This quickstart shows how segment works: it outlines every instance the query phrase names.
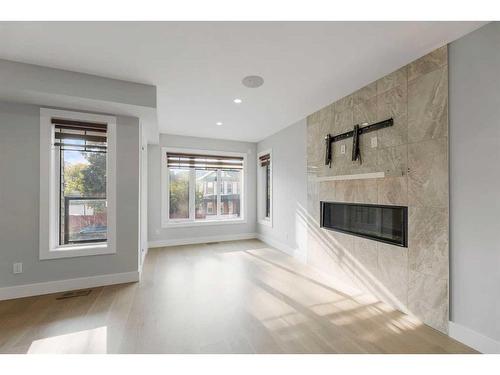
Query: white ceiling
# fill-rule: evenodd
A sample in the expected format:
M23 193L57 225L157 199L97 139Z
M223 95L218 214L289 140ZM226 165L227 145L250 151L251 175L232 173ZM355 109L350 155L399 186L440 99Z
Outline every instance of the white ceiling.
M158 90L157 105L159 128L162 133L251 141L258 141L303 118L322 107L431 51L481 26L483 22L26 22L0 22L0 58L156 85ZM266 81L259 89L244 88L240 80L247 75L262 75ZM237 97L244 100L239 106L232 102ZM218 121L224 122L224 126L215 126Z

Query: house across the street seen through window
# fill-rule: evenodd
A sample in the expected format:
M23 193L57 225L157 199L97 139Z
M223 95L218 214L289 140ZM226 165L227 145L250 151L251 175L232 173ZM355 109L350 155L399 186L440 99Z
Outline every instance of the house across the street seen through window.
M219 220L242 220L243 171L244 165L244 156L206 155L181 152L167 152L168 186L168 220L173 223L192 222L203 222Z

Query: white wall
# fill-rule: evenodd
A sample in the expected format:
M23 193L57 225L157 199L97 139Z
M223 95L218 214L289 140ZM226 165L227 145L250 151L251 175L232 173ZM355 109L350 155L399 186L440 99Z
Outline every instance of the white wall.
M148 228L148 237L150 246L163 246L187 242L217 240L234 238L235 239L255 235L256 229L256 143L223 140L160 134L160 145L148 145ZM162 228L161 219L161 189L166 187L161 184L161 147L169 147L186 148L202 150L236 152L247 153L247 172L245 180L245 191L246 209L245 214L246 222L239 224L228 224L173 228Z
M272 149L272 182L273 198L272 207L273 223L272 227L258 223L257 227L260 238L277 248L293 255L303 260L306 258L306 231L303 217L307 203L306 168L306 120L304 119L259 142L257 146L257 152ZM258 186L263 187L259 176Z
M449 49L450 91L450 197L451 321L455 330L464 337L483 343L483 351L500 351L500 175L500 22L494 22L452 43ZM496 344L488 339L496 340Z
M117 226L116 230L117 242L117 254L46 260L39 260L39 219L40 155L40 107L35 105L17 104L0 102L0 288L27 284L136 271L138 270L139 219L139 160L140 138L139 122L137 118L117 116ZM23 274L12 274L13 262L23 262Z

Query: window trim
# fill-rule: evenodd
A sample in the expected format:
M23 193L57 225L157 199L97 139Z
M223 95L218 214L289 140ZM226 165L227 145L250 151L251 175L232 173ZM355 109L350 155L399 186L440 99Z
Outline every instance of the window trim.
M258 224L273 227L273 168L274 162L273 160L272 149L267 149L257 153L256 161L257 165L257 202L258 208L257 212L258 216ZM270 216L268 219L265 215L266 196L266 192L262 187L265 181L266 177L262 172L262 168L259 161L259 157L267 154L271 155L270 156L270 176L269 180L270 184Z
M116 117L103 115L45 108L40 108L40 201L39 234L39 260L111 254L116 253ZM106 188L107 210L107 241L103 243L94 243L59 245L58 220L58 190L56 182L58 175L56 166L53 130L52 117L58 117L72 120L92 122L104 122L108 123L107 138L107 175Z
M211 150L205 150L185 148L166 147L162 147L160 159L161 161L161 181L160 185L161 191L161 220L162 228L190 227L214 225L242 224L247 223L246 214L247 203L246 196L248 178L247 177L247 154L245 153ZM240 211L241 217L236 219L201 220L187 219L169 219L169 174L167 164L167 152L177 152L190 153L204 155L213 155L243 157L243 169L241 186L243 191L240 194ZM194 201L195 191L195 185L194 181L190 180L189 193L189 199ZM190 215L194 216L195 208L193 204L190 208ZM220 207L220 194L217 194L218 198L218 206L217 210L219 213ZM215 187L217 191L221 188L218 182Z

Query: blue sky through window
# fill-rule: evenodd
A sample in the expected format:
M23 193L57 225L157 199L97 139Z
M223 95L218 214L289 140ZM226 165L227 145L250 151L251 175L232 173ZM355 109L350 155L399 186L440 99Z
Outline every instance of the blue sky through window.
M88 164L87 160L85 158L83 153L79 151L64 150L64 159L65 163L73 164L77 164L81 163ZM84 140L76 139L70 139L68 143L74 145L84 145L85 141Z
M88 162L83 155L83 153L79 151L70 151L66 150L65 152L64 150L64 159L65 163L74 164L80 164L78 163L88 164Z

